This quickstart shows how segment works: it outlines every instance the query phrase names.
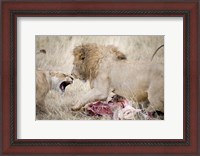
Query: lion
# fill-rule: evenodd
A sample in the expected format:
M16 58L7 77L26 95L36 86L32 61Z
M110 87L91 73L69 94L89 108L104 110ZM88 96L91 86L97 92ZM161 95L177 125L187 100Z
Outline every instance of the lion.
M78 110L82 107L91 102L98 100L105 100L111 92L131 100L137 103L144 101L148 101L149 105L146 111L150 112L159 111L164 112L164 69L163 64L156 63L150 62L152 61L146 62L137 61L135 62L129 62L126 58L125 54L119 51L116 47L112 46L106 46L94 44L90 43L91 44L85 44L75 47L73 51L74 59L73 63L72 76L75 78L85 81L89 80L91 89L84 97L76 102L72 108L72 110Z
M50 90L52 89L57 91L61 94L63 94L65 92L65 88L73 82L73 78L69 75L62 73L63 72L52 71L36 70L36 106L38 109L39 110L45 112L44 105L44 101L46 96L49 91Z

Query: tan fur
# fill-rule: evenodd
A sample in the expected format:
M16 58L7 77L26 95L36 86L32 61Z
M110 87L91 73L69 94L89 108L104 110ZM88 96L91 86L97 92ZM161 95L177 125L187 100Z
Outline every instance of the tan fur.
M117 94L134 101L139 102L149 100L150 104L146 111L153 111L158 110L164 112L164 93L163 64L158 64L150 62L128 62L124 54L119 51L116 47L110 46L98 46L95 44L88 44L74 48L74 65L72 73L75 77L84 80L89 80L91 85L92 90L74 105L72 109L77 110L89 102L97 100L103 100L107 98L111 89Z
M58 92L62 93L63 92L59 89L59 85L64 81L68 81L66 82L72 83L73 80L72 77L61 72L49 71L40 70L36 70L36 101L37 111L45 111L44 102L46 96L49 91L49 90L53 89L58 91Z

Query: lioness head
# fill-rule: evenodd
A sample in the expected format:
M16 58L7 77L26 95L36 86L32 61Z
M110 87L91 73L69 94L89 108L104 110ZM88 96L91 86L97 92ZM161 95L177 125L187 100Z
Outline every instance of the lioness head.
M61 93L63 93L65 90L66 86L69 86L67 85L72 84L73 80L73 78L72 77L61 72L58 72L53 71L49 72L49 73L51 80L51 89L53 89Z
M84 44L74 48L73 52L74 58L73 65L72 74L75 78L86 81L87 80L91 80L95 79L98 73L99 69L99 65L103 57L106 58L110 57L114 59L115 60L122 60L126 59L126 56L118 50L117 49L116 47L112 46L105 46L101 45L97 46L97 44Z

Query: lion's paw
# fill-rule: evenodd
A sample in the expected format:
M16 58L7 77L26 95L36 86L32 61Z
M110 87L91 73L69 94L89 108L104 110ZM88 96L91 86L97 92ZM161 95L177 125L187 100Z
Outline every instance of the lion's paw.
M77 111L81 109L82 105L78 104L74 105L71 109L73 111Z

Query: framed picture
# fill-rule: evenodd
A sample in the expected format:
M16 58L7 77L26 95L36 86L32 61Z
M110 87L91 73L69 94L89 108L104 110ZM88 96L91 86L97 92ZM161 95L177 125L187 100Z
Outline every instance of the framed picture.
M198 74L199 70L198 65L198 10L199 2L169 2L165 1L159 2L56 2L49 1L41 2L22 2L2 1L2 97L3 127L2 132L3 154L121 154L199 154L198 147L199 143L198 132L199 107L198 92Z

